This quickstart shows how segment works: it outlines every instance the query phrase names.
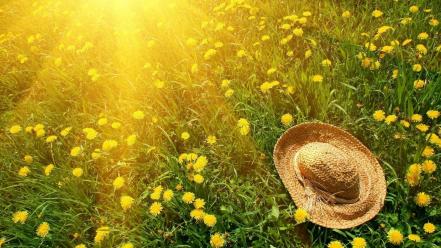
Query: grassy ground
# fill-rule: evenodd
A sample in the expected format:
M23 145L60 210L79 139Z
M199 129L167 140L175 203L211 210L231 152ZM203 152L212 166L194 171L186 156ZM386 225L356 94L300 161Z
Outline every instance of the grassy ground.
M119 247L251 247L338 247L337 239L346 247L365 247L351 244L355 237L364 237L369 247L394 247L394 241L403 247L436 247L441 245L441 195L440 172L432 165L440 162L440 125L435 110L441 110L441 47L438 21L441 17L441 3L434 1L273 1L168 1L114 0L110 1L15 0L0 2L0 127L0 247ZM346 128L371 149L384 168L388 184L385 206L375 219L361 226L346 230L326 229L310 223L297 223L293 217L296 207L278 177L272 159L272 150L276 140L290 126L314 119ZM186 191L205 201L203 210L196 211L190 195ZM292 114L293 120L281 121L284 114ZM429 222L435 224L436 230L431 232ZM375 10L381 11L382 15L374 18Z

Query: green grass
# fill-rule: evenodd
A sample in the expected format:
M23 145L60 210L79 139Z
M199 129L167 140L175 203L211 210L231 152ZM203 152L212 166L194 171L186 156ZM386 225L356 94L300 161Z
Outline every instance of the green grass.
M388 242L387 233L391 228L399 229L405 237L402 247L436 247L441 245L441 189L439 169L430 175L423 173L420 185L410 188L405 179L409 164L422 162L421 152L428 143L413 122L409 129L396 122L391 125L373 120L372 113L380 109L403 120L416 113L423 115L432 132L441 134L438 121L429 119L425 114L430 109L441 110L441 60L439 36L440 26L428 25L430 18L441 19L441 4L435 1L253 1L226 8L221 1L115 1L105 4L96 1L72 3L68 1L40 0L31 3L25 0L0 3L0 124L3 128L0 135L0 236L6 239L5 247L71 247L83 243L90 247L118 247L125 242L132 242L135 247L209 247L211 234L223 233L228 247L325 247L333 240L339 240L349 247L353 237L364 237L370 247L395 247ZM312 223L296 224L293 215L296 208L275 169L271 154L277 138L288 128L279 119L286 113L294 115L293 125L307 121L321 121L339 126L351 132L373 151L384 168L388 186L385 206L375 219L361 226L346 230L326 229ZM191 152L206 156L209 162L201 174L206 178L201 185L188 180L189 171L177 161L180 154ZM180 199L187 190L206 201L205 212L217 215L217 224L211 228L189 216L193 207ZM279 42L293 31L280 29L285 16L295 14L301 17L304 10L313 13L301 27L305 33L284 45ZM171 202L162 202L164 209L156 218L149 213L150 195L158 184L175 192ZM46 134L43 138L31 133L10 134L11 125L33 126L44 123ZM107 139L117 139L119 146L96 160L89 155ZM392 53L380 58L380 49L395 39L402 43L407 38L414 40L409 45L396 47ZM423 208L416 205L413 199L418 192L426 192L432 196L431 204ZM378 69L364 68L357 56L360 52L382 64ZM109 226L112 232L100 245L93 242L99 226ZM17 172L25 163L22 158L29 153L33 158L28 177L20 177ZM121 195L131 195L136 201L130 210L124 212L119 203ZM12 223L12 213L26 209L29 214L25 224ZM239 118L248 119L251 131L247 136L240 135L237 125ZM211 59L204 59L204 53L220 40L224 44ZM49 234L43 238L36 235L37 226L44 221L50 224ZM86 140L82 131L86 126L98 130L97 139ZM260 89L262 82L277 80L281 83L264 94ZM126 179L126 186L115 191L111 183L119 175ZM429 221L438 226L434 234L424 234L423 224ZM424 43L429 52L418 59L415 45ZM373 40L378 28L384 24L394 28ZM73 146L82 146L84 151L79 157L69 156ZM423 89L415 90L413 83L418 78L429 82ZM406 238L411 233L419 234L423 241L416 244ZM131 113L141 109L145 114L144 120L134 120ZM78 179L71 174L74 167L84 168L84 174ZM127 146L125 139L132 134L138 135L135 145ZM52 162L56 168L46 177L42 168ZM379 48L369 52L363 45L370 40ZM383 10L384 16L376 19L370 15L374 9ZM100 76L95 82L87 72L94 67ZM211 146L205 142L208 135L215 135L218 141ZM440 164L440 148L434 145L436 154L430 158ZM69 135L62 137L58 133L67 126L73 128ZM48 144L44 138L51 134L59 136L55 142ZM312 82L311 77L317 74L323 75L323 82ZM106 117L110 124L97 126L99 117ZM195 47L186 46L189 37L199 41ZM122 122L121 129L113 130L110 125L114 121ZM423 66L422 72L414 72L411 66L418 63ZM412 23L405 25L399 23L404 17L412 17ZM409 6L419 5L419 13L409 13ZM428 40L417 40L421 31L429 34ZM155 88L156 79L166 82L163 88ZM325 58L333 62L329 68L320 64ZM181 140L181 132L190 132L189 140ZM351 18L340 17L344 10L351 11ZM229 87L221 87L221 81L231 80ZM247 53L243 58L236 55L241 48ZM228 88L235 91L231 97L224 96ZM400 70L397 79L392 78L393 69ZM313 52L310 58L303 56L308 48ZM19 62L19 54L29 59L24 63ZM278 68L274 74L267 75L267 69ZM174 190L178 183L183 185L184 191ZM198 65L198 72L192 72L193 63ZM270 35L270 40L262 41L262 35ZM292 87L294 93L286 94L287 87ZM218 23L224 23L225 27L217 31ZM31 35L41 37L29 43ZM153 47L148 46L151 40L157 41ZM405 138L395 139L398 132Z

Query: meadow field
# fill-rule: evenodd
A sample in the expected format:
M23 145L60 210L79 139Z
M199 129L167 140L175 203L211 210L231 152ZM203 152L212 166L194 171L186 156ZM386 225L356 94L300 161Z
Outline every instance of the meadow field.
M155 247L355 247L441 247L441 182L439 165L441 161L441 24L441 0L415 0L151 0L1 0L0 5L0 247L115 247L122 248ZM341 230L324 228L309 222L307 213L296 207L280 179L272 159L274 145L282 133L290 127L308 121L326 122L343 128L362 141L377 158L384 170L387 182L387 194L384 207L373 220L354 228Z

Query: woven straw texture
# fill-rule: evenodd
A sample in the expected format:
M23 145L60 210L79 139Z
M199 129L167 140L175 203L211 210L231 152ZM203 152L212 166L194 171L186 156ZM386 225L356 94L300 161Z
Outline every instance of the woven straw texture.
M354 227L371 220L382 208L386 194L386 183L384 173L380 165L371 152L357 139L346 131L332 125L321 123L304 123L288 129L279 139L274 149L273 157L279 175L297 207L303 208L308 211L310 221L314 223L325 227L343 229Z

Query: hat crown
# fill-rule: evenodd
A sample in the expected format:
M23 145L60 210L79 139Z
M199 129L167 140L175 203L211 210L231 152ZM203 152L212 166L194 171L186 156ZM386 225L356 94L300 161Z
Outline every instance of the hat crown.
M305 145L300 148L296 162L302 177L310 183L316 189L321 192L325 192L333 197L337 202L341 202L357 200L359 196L359 175L354 163L346 153L329 143L313 142Z

